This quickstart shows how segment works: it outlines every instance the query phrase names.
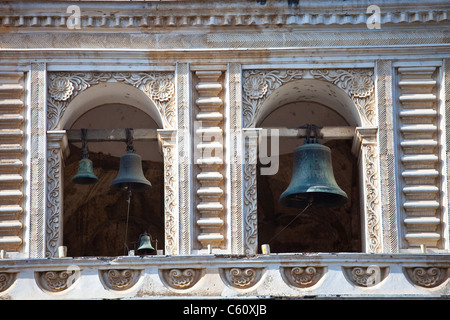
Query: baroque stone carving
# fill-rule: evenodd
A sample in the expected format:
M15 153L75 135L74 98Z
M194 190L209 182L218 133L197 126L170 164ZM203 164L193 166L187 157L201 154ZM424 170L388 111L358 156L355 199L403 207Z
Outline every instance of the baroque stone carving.
M160 277L165 284L174 289L187 289L192 287L199 281L202 276L204 271L201 269L189 268L184 269L164 269L160 270Z
M284 280L289 284L295 287L302 288L307 288L315 285L322 278L325 273L326 269L325 267L305 266L299 266L295 267L282 267L282 275Z
M17 273L13 272L0 272L0 293L5 291L11 287L11 286L15 281L17 277Z
M103 282L108 288L113 290L120 291L129 289L135 285L139 279L142 271L141 270L125 269L122 270L118 269L111 269L109 270L100 270L101 278Z
M50 271L36 272L35 274L36 280L40 287L45 291L55 293L61 292L67 289L73 285L80 277L81 273L79 268L75 266L68 266L67 270L59 271Z
M410 281L414 284L421 287L430 288L436 287L440 285L447 280L448 274L448 268L440 267L414 267L410 268L404 268L404 272L407 276Z
M243 117L244 127L247 128L255 125L254 121L259 112L260 107L264 99L283 84L295 79L302 79L304 74L304 70L249 70L244 72L243 91L242 100L243 98Z
M357 286L364 287L371 287L376 285L382 282L387 276L389 268L385 267L381 267L374 265L368 266L346 267L343 268L346 276L349 281L353 284Z
M252 287L261 279L263 268L254 268L248 267L250 268L226 268L220 269L220 274L224 282L230 286L234 288L242 289L246 289Z
M342 69L319 69L317 70L311 70L311 73L315 79L324 80L331 82L348 93L357 107L366 125L375 125L376 120L374 91L373 70L369 69L350 69L346 70Z
M141 72L110 73L104 72L84 72L80 73L62 72L53 72L49 73L47 123L49 131L56 128L70 101L81 92L94 85L108 81L117 81L129 84L143 91L156 104L164 122L164 128L173 128L175 124L176 114L174 100L175 86L173 82L173 74L170 72L153 72L149 73Z

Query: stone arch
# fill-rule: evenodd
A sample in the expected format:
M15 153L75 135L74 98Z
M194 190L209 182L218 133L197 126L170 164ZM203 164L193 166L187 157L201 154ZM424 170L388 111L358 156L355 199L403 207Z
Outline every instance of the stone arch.
M338 113L347 121L349 126L356 127L361 126L362 122L362 117L358 110L355 106L350 96L342 89L333 84L326 81L313 79L303 79L291 81L274 90L262 103L259 111L255 118L254 122L256 128L273 111L283 106L291 103L300 101L315 102L328 107Z
M175 219L176 200L174 183L167 183L166 176L170 177L171 181L176 181L176 168L173 164L173 154L176 148L175 135L176 131L175 100L174 96L175 86L173 82L173 72L129 73L114 73L92 72L81 73L71 72L53 72L48 74L47 125L47 208L46 219L43 223L45 232L45 248L46 256L51 257L57 256L58 246L62 244L62 227L63 195L61 182L63 169L62 153L67 145L65 128L69 128L82 114L99 105L114 101L135 107L149 115L161 129L158 129L158 136L162 149L164 164L164 207L166 220L171 221ZM165 234L166 254L173 254L176 247L176 230L170 230Z
M106 82L104 83L100 83L81 92L70 102L65 112L62 116L59 123L59 127L63 129L71 128L74 122L82 115L94 108L104 104L115 103L129 105L142 111L151 117L157 124L159 128L163 129L163 121L162 116L154 102L141 90L128 84L117 82Z
M378 148L373 73L372 69L292 69L288 70L246 70L244 74L242 92L243 106L244 150L243 187L244 201L243 216L244 226L244 251L248 254L257 253L257 197L256 164L258 136L262 129L257 126L272 112L282 106L294 101L315 101L327 106L343 116L348 122L349 126L355 127L352 151L358 158L361 175L363 199L361 205L363 212L363 250L371 253L380 252L381 248L380 221L378 203L379 199L377 149Z

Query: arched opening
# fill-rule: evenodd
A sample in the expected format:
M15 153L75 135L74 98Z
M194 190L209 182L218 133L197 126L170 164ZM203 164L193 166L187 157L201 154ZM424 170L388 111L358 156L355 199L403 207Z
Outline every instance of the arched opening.
M164 173L163 158L157 141L133 141L133 146L142 158L143 175L152 183L152 189L144 192L133 192L131 199L127 225L128 197L127 192L111 191L110 184L117 176L120 165L120 158L126 151L126 143L121 141L89 141L87 145L89 149L89 158L93 163L93 170L99 180L96 184L88 185L74 184L71 180L78 170L78 163L81 158L81 142L69 142L70 154L65 160L63 183L64 196L63 227L63 243L68 249L68 256L115 256L127 254L127 249L132 250L139 246L139 236L145 232L151 234L153 240L158 240L157 249L164 249ZM153 129L160 128L160 119L151 111L157 109L140 90L125 84L109 83L92 87L76 97L68 107L64 129L68 130L95 129L122 129L126 128ZM151 244L156 248L156 241Z
M283 206L279 202L280 194L285 191L291 180L293 168L293 150L304 143L304 138L295 138L279 137L279 166L276 174L262 175L260 169L264 166L259 160L257 171L258 236L259 245L268 243L273 253L292 252L362 252L362 224L360 210L359 170L356 157L351 153L352 140L337 139L333 140L319 139L320 143L330 147L334 174L337 184L347 193L349 200L344 207L325 209L308 209L298 217L301 210ZM272 93L261 107L263 111L257 121L257 127L262 128L280 127L293 128L308 124L314 124L320 126L357 126L360 118L355 117L351 108L354 108L350 99L342 90L327 82L315 80L301 80L284 85ZM270 137L267 146L271 146Z

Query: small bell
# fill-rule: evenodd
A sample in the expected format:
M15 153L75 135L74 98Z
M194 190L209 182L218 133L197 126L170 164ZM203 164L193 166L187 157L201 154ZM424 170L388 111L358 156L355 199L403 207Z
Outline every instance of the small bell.
M79 165L77 174L72 178L72 182L76 184L80 184L84 185L91 184L98 182L98 177L94 174L93 169L93 165L92 161L86 158L79 161Z
M156 250L152 247L151 242L151 238L149 234L145 233L140 236L140 244L137 250L136 251L137 254L142 255L152 255L156 253Z
M294 152L293 170L291 182L288 187L282 194L280 198L280 203L286 206L296 208L304 208L309 205L313 208L329 208L343 206L348 200L347 195L337 184L333 173L330 148L320 144L315 139L311 139L308 133L308 138L302 146L296 148Z
M79 165L77 174L72 178L72 182L76 184L80 184L84 185L91 184L98 182L98 177L94 174L93 169L93 165L92 161L88 159L89 153L87 146L87 129L81 129L82 145L82 160L79 161Z

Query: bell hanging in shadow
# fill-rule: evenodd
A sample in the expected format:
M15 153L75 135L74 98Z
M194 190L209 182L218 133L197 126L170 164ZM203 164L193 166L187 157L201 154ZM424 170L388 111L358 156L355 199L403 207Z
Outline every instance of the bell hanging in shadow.
M298 147L294 150L293 171L291 181L287 189L280 195L280 203L288 207L299 208L305 208L309 204L311 208L329 208L343 206L348 200L348 196L337 184L333 172L330 148L319 143L314 139L308 138L304 144Z
M72 179L72 182L76 184L80 184L84 185L91 184L98 182L98 177L94 174L92 161L88 159L89 153L87 146L87 129L81 129L82 143L82 158L79 162L78 170L76 174Z
M94 174L93 169L93 165L92 161L86 158L80 160L77 174L72 178L72 182L76 184L80 184L84 185L91 184L98 182L98 177Z
M151 189L152 185L145 177L143 173L141 156L135 153L135 151L131 144L130 139L128 139L127 148L126 154L122 155L120 159L120 165L119 172L116 178L112 181L110 186L112 190L122 190L145 191Z
M151 243L151 237L149 234L145 233L140 236L140 244L136 252L139 255L152 255L156 253L156 251L153 247Z

